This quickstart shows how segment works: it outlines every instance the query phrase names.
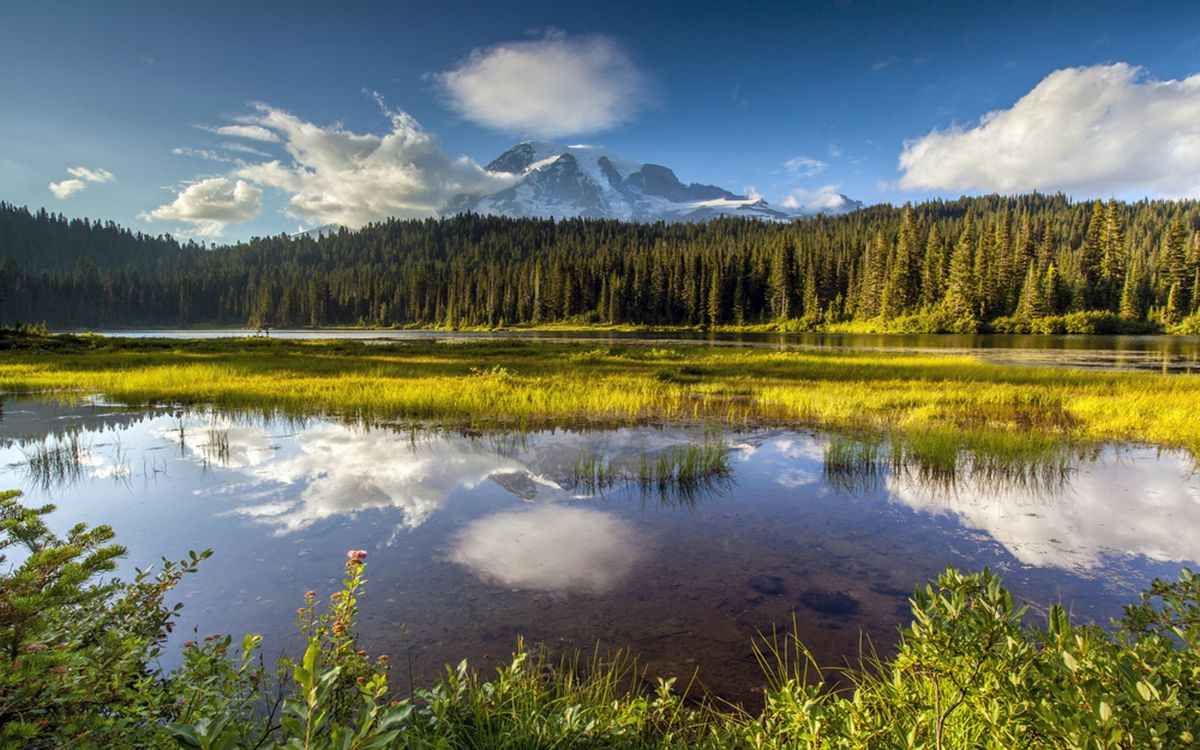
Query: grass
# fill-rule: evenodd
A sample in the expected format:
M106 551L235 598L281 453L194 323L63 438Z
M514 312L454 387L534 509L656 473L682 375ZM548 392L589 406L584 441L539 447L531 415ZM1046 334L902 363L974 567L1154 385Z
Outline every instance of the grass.
M24 469L27 476L32 483L44 489L72 484L83 476L86 466L86 460L90 454L90 446L77 432L72 432L63 438L53 442L39 441L22 450L24 458Z
M888 435L865 433L846 435L833 434L825 450L823 475L834 488L850 491L877 489L888 474L913 481L920 486L952 490L966 484L981 490L998 491L1015 488L1027 491L1059 491L1066 485L1075 466L1075 451L1061 439L1040 433L982 432L959 433L941 428Z
M532 429L561 426L608 427L676 422L709 422L723 427L804 426L847 432L871 432L910 438L914 457L948 461L955 443L980 455L1035 451L1047 443L1139 442L1200 453L1200 380L1189 376L1089 371L990 364L969 357L834 351L778 351L713 347L592 346L588 344L499 341L459 343L415 342L388 344L346 341L312 342L253 339L196 341L11 335L0 341L0 391L7 393L55 392L65 399L96 393L127 404L212 404L220 408L259 410L293 415L334 414L353 419L395 419L473 429Z
M671 447L655 453L643 451L636 465L624 466L614 464L608 457L592 453L584 453L575 460L571 472L571 482L574 487L588 493L602 492L620 483L634 483L644 492L656 492L665 499L693 500L699 491L716 489L730 474L728 459L729 448L722 439L707 436L704 442Z

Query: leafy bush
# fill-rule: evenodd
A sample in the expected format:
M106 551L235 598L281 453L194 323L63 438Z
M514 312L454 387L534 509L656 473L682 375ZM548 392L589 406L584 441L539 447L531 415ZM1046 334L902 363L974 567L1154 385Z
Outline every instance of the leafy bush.
M153 666L177 610L164 605L165 594L208 555L207 551L126 582L103 578L123 552L107 527L74 527L64 539L51 534L41 519L53 507L25 508L11 491L0 495L0 549L20 547L24 558L0 578L0 745L27 747L178 747L212 749L584 747L1039 748L1178 748L1195 746L1200 715L1200 578L1185 570L1176 582L1156 581L1111 629L1072 624L1062 606L1051 607L1043 627L1030 627L1028 613L988 570L968 575L950 569L911 598L913 622L902 631L895 656L841 672L836 686L826 682L809 653L793 634L761 640L755 647L765 670L765 707L754 714L692 700L669 679L649 686L629 659L547 662L518 644L513 661L486 679L461 662L433 685L402 701L392 698L387 657L370 658L358 645L354 629L366 555L361 549L349 552L343 587L323 603L309 591L297 622L308 643L302 657L265 668L256 636L247 636L232 654L232 638L213 635L184 644L184 666L167 674Z

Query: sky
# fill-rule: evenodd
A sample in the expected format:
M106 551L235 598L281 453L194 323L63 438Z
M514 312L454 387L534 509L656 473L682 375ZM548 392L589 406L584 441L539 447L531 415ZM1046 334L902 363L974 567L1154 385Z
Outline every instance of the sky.
M382 218L432 216L456 193L499 189L512 181L482 167L519 140L538 139L603 146L637 161L667 165L684 181L714 184L782 206L812 206L839 192L869 204L995 192L1062 191L1076 198L1200 197L1200 8L1189 2L745 2L389 2L34 2L6 0L0 19L0 200L210 242L226 242L337 223L354 227Z

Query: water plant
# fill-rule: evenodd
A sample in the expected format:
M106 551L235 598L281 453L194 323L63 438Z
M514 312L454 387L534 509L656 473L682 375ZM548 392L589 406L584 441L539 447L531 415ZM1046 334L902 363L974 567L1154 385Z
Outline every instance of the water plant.
M1121 373L991 364L966 357L872 352L784 351L714 347L684 347L668 350L628 345L600 350L577 344L506 341L459 343L414 342L386 345L351 342L295 342L268 340L165 341L61 337L48 349L13 341L0 359L0 392L49 393L66 400L97 392L113 400L134 405L172 403L297 416L335 414L349 419L402 420L452 428L525 430L569 426L603 427L688 422L738 429L768 425L813 427L841 431L915 435L934 454L945 451L931 444L947 436L1007 442L1006 451L1050 441L1079 445L1115 440L1140 442L1195 451L1200 385L1194 378L1143 372ZM701 374L659 379L663 367L681 373L684 366Z
M83 477L91 450L87 440L77 432L68 432L65 437L34 442L22 448L24 460L23 469L32 484L46 490L60 486L71 484Z

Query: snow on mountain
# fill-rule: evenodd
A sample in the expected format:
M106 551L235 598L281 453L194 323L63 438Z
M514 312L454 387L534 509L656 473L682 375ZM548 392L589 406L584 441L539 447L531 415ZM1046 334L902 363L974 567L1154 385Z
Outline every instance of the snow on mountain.
M788 221L818 213L843 213L861 207L861 203L839 195L840 201L828 201L817 210L772 208L761 197L737 195L714 185L680 183L673 171L661 165L637 163L602 148L585 145L565 146L548 142L534 141L519 143L489 163L484 169L517 175L520 179L514 186L489 194L464 194L455 197L442 213L472 212L520 217L579 217L645 221L701 221L726 216L752 217L772 221Z

